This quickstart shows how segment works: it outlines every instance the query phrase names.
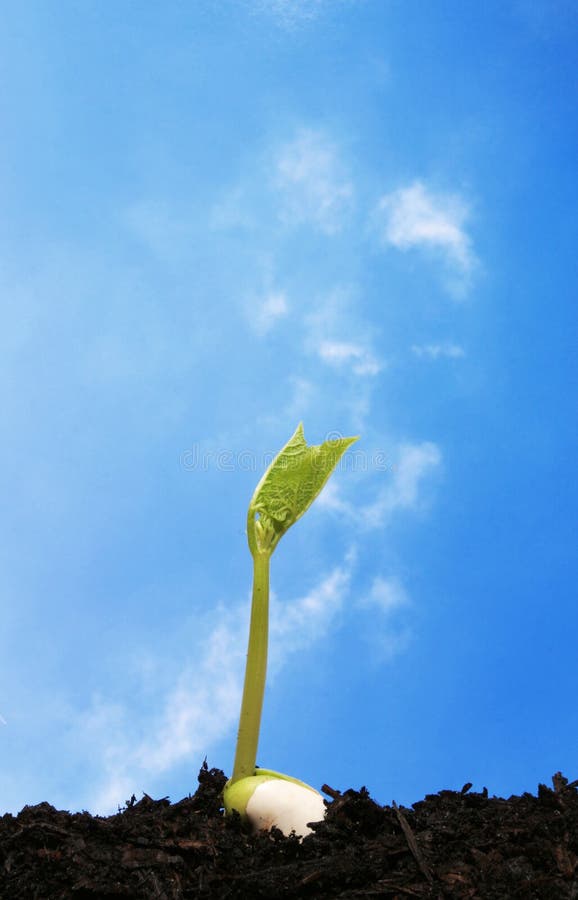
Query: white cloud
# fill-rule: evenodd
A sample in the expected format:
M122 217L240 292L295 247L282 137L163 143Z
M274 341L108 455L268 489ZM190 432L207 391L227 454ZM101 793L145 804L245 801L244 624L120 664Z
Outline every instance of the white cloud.
M343 173L335 145L322 132L303 128L296 138L281 148L276 160L275 184L282 196L283 202L280 214L283 221L294 225L311 224L325 234L332 235L341 230L345 216L351 205L353 194L353 186Z
M261 301L256 303L254 308L249 311L250 320L253 327L257 334L264 336L269 333L279 319L283 318L288 314L289 308L285 293L280 291L275 291L267 294Z
M363 600L363 605L379 609L383 613L389 615L394 612L409 605L409 598L405 589L399 580L394 577L384 578L379 576L374 579L369 593Z
M337 482L327 485L319 498L318 505L347 516L354 520L360 525L368 529L381 528L393 514L401 510L414 510L419 508L422 502L421 492L425 479L440 466L442 457L438 446L430 441L417 444L401 444L397 452L397 461L391 470L391 477L388 483L376 492L375 498L372 502L364 504L350 502L341 496Z
M441 357L457 359L465 357L465 349L459 345L451 343L445 343L443 344L412 345L411 350L417 357L435 360Z
M239 713L249 616L249 603L248 599L232 608L217 610L217 622L198 648L194 664L185 667L144 724L150 736L140 737L131 726L127 712L122 705L96 698L91 709L81 720L80 729L105 768L101 783L86 805L95 812L107 813L114 810L135 792L150 784L160 774L185 761L205 754L213 743L234 732ZM337 566L308 593L292 603L284 602L282 611L272 594L270 667L273 674L285 666L291 655L322 639L335 625L349 585L355 555L350 552L341 566Z
M464 289L467 285L477 262L470 239L464 227L469 217L469 209L464 200L457 194L444 194L431 192L421 181L416 181L407 187L399 189L382 197L378 206L381 236L384 242L402 250L418 248L431 250L441 256L454 275L454 287Z
M323 340L318 347L318 355L324 362L337 368L342 368L346 367L358 375L376 375L380 372L382 367L367 348L357 343Z

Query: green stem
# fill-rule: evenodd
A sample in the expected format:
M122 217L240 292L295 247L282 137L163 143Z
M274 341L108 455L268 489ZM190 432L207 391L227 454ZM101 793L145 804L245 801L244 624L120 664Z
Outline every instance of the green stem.
M270 551L253 553L254 571L250 628L244 686L234 766L231 783L245 777L254 775L266 678L268 641L269 573Z

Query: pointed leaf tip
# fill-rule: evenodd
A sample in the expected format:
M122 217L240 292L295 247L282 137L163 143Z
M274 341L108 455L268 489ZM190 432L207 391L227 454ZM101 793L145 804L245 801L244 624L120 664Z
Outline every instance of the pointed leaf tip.
M249 507L249 543L252 551L266 549L273 550L280 538L308 509L320 492L349 446L358 440L358 436L329 439L318 445L307 445L304 435L303 423L299 423L293 435L272 462L257 486ZM257 534L251 534L251 527L255 528L255 515L259 516Z

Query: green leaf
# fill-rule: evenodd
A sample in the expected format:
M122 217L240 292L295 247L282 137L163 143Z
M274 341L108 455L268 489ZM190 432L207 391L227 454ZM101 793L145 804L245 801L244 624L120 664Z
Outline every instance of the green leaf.
M356 441L358 437L350 437L328 440L319 445L307 445L303 431L303 427L300 423L294 434L270 465L256 488L249 507L248 531L250 548L253 553L272 551L282 536L306 511L321 491L342 456L350 445Z

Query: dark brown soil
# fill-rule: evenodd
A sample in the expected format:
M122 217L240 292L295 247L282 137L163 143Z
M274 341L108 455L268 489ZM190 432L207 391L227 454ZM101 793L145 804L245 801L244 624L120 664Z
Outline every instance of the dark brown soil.
M221 771L204 767L199 774L199 788L194 795L172 805L168 800L133 799L118 814L104 818L58 811L47 803L24 808L18 816L4 815L0 820L0 897L4 900L51 900L55 898L262 898L434 898L546 898L556 900L578 897L578 782L569 783L559 773L553 777L553 790L540 784L537 797L530 794L502 799L471 792L466 784L461 792L445 791L427 797L409 809L376 805L364 789L334 795L324 822L302 841L276 832L252 835L237 817L225 819L221 813L220 794L225 778Z

